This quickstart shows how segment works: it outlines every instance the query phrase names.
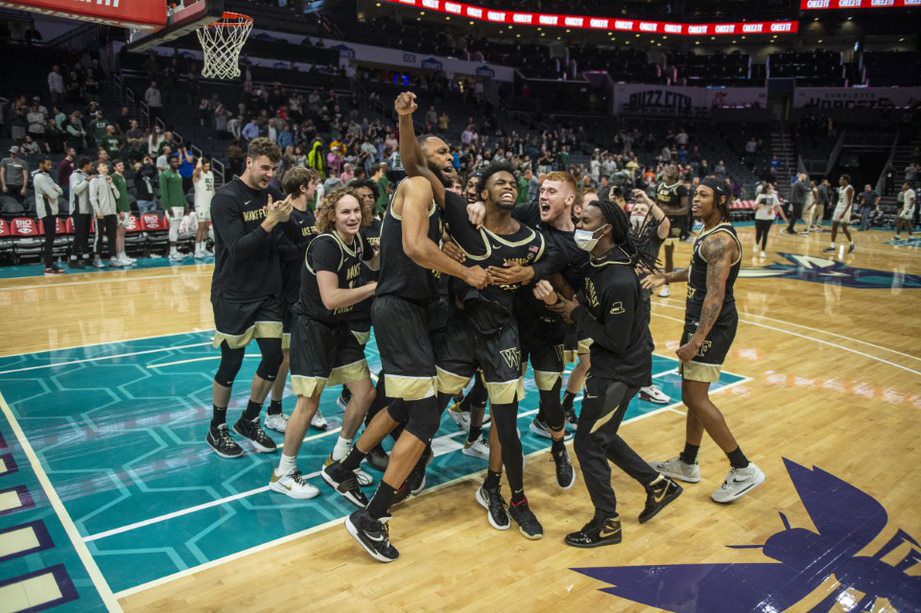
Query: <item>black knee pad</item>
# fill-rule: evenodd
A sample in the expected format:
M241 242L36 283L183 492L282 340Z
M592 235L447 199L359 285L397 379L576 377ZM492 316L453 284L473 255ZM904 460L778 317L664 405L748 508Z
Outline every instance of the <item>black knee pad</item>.
M246 349L242 347L234 349L229 347L225 341L221 345L221 361L214 379L215 382L225 387L230 387L233 383L242 365Z
M260 348L262 354L262 358L256 372L259 377L268 381L274 381L277 377L278 372L284 358L284 355L281 349L281 339L273 338L261 338L256 340Z
M437 432L440 424L440 414L438 410L436 397L432 397L416 400L406 402L408 414L408 419L406 425L406 430L424 442L429 444Z

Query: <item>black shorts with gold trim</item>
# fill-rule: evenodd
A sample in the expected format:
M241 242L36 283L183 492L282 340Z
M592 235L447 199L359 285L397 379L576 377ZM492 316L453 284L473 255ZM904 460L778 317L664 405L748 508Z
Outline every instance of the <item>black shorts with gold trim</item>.
M294 392L299 396L313 396L321 393L326 386L331 386L359 381L369 377L369 371L363 350L349 328L348 323L332 325L318 321L303 315L295 315L291 341L290 370Z
M282 304L282 323L283 327L282 344L282 350L290 349L291 343L291 334L295 320L297 316L293 311L294 303L283 301Z
M213 342L214 347L219 347L223 341L231 348L235 349L245 347L255 338L283 338L283 308L281 299L275 295L255 300L238 300L218 295L211 297L216 331Z
M561 379L565 364L566 328L559 318L543 316L519 320L520 334L522 370L524 371L529 359L533 370L535 383L540 391L551 391L557 381Z
M457 311L452 316L441 340L436 348L438 383L438 392L454 395L460 393L466 386L476 371L480 370L491 404L507 404L524 398L520 342L516 321L512 318L494 334L487 335L477 331L464 311Z
M590 353L590 348L592 343L592 339L577 329L574 324L565 324L564 341L564 360L565 364L575 363L581 359L587 357Z
M689 232L688 227L688 217L687 213L682 215L666 215L670 223L670 227L669 236L665 239L664 244L673 245L683 237L687 236Z
M711 329L697 355L692 361L682 361L679 365L679 372L685 380L711 383L719 381L722 366L736 334L738 319L737 314L733 311L730 316L721 315L720 319ZM682 346L691 340L698 328L699 322L695 320L686 320L681 339Z
M416 400L435 396L436 389L435 355L431 338L428 307L392 295L376 296L371 308L371 320L374 326L377 345L381 360L387 397Z

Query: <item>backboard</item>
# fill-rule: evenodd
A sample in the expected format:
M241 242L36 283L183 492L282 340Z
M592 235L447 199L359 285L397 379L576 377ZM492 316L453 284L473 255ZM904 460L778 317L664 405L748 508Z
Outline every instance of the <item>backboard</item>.
M151 29L129 28L130 32L127 47L130 52L142 52L157 45L174 40L191 33L200 27L218 20L224 12L224 0L187 0L174 8L169 8L165 25L160 29Z

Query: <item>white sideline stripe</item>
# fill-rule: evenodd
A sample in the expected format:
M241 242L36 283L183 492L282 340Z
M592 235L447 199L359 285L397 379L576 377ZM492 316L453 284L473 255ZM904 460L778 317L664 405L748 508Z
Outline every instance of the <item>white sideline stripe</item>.
M198 565L158 579L118 592L115 596L121 599L227 563L271 548L326 529L343 523L343 518L337 518L320 525L276 539L230 555ZM477 472L462 476L435 486L425 489L413 499L428 495L460 482L474 478L485 473L484 469ZM683 403L679 402L624 421L624 425L642 420L669 410ZM745 378L712 391L716 393L749 382L751 378ZM547 453L547 449L541 449L526 455L530 457ZM519 417L537 414L537 409L520 413ZM464 434L460 432L447 436L452 437Z
M80 286L85 285L93 285L105 283L128 282L138 282L156 279L176 279L181 277L175 274L169 275L135 276L126 276L114 278L107 277L95 280L79 281L60 283L38 283L27 285L8 285L0 286L0 291L8 291ZM182 276L186 276L190 275L195 276L212 275L214 272L210 271L196 271L184 272ZM149 269L135 269L138 270L151 270ZM67 273L70 274L82 274L80 273Z
M90 542L112 536L200 511L268 491L268 486L262 486L219 499L144 520L84 537L83 542ZM464 430L438 437L433 440L433 449L436 457L455 451L462 447L452 440L466 434ZM674 407L683 405L679 402L631 418L623 423L638 421L669 410L685 415L679 411L675 411ZM329 436L338 432L341 428L336 429L304 438L304 442ZM719 388L715 391L721 391L740 384L748 382L750 378L744 377L740 380ZM538 408L519 413L518 418L528 417L537 414ZM317 471L304 476L309 479L319 476L321 472ZM543 449L528 455L547 451ZM581 399L580 395L575 398L576 402Z
M151 364L147 365L147 369L158 368L162 368L191 363L221 359L221 355L212 355L203 357L189 359L159 364ZM244 359L261 359L261 354L249 354L244 356ZM210 342L204 344L211 345Z
M1 392L0 394L0 409L8 421L42 488L88 574L95 588L109 611L122 611L121 607L82 539L78 530L53 486L25 434Z
M51 368L54 368L78 364L106 360L122 358L168 351L198 347L211 344L211 342L203 342L184 345L131 352L119 354L94 357L67 361L6 370L0 371L0 375Z
M921 361L921 357L909 354L893 349L856 338L817 328L806 326L789 321L762 315L740 311L740 314L750 317L755 317L779 323L817 332L868 346L893 353L914 360ZM685 307L669 304L661 304L661 306L683 311Z
M788 330L740 318L739 322L779 332L836 348L889 365L916 375L921 376L921 372L885 359L854 349L828 341ZM653 313L654 315L684 324L684 320L659 313Z

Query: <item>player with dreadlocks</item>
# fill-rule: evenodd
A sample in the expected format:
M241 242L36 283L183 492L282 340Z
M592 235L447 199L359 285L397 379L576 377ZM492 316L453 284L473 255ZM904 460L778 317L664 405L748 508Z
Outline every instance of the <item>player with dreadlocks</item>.
M584 206L574 239L579 247L591 253L581 292L571 301L557 294L546 281L539 282L533 292L553 311L576 324L580 332L593 339L590 349L591 370L587 379L576 431L574 446L595 511L594 516L581 530L567 535L565 542L574 547L594 547L619 543L622 537L614 490L611 483L609 460L642 485L647 493L645 506L639 517L640 524L648 521L682 493L682 488L668 477L654 470L619 436L618 430L632 399L650 377L653 343L648 325L647 307L634 267L656 268L655 259L646 252L638 251L631 238L627 216L616 204L608 201L596 201Z
M710 496L716 502L729 503L748 493L763 483L765 475L740 449L722 414L709 398L709 385L719 380L721 368L736 333L738 317L733 294L733 286L739 272L742 258L742 246L730 221L729 204L730 196L724 182L708 176L697 189L692 208L695 217L703 221L705 227L694 243L692 260L690 268L664 273L658 272L643 278L643 288L654 289L666 283L684 281L688 283L685 324L677 354L680 360L679 371L682 376L682 400L688 408L685 449L677 458L653 464L661 473L693 484L701 480L697 456L705 429L728 457L732 467L723 485Z

